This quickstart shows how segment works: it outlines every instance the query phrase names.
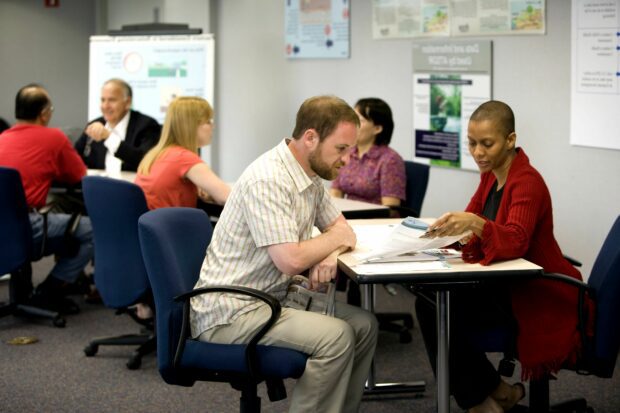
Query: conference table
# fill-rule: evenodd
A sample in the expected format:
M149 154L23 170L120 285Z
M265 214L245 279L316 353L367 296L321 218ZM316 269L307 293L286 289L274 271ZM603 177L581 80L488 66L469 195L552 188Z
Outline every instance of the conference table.
M413 263L373 264L367 264L359 260L359 253L372 249L373 245L367 244L359 246L353 251L340 255L338 262L339 269L356 282L363 286L364 292L363 306L369 311L373 311L373 284L404 283L423 285L435 291L435 300L437 308L437 394L437 412L442 413L450 412L449 367L449 318L450 290L464 284L473 284L485 281L524 280L542 275L542 267L523 259L517 259L499 262L487 266L466 263L460 258L446 260L445 267L429 269L428 262ZM392 226L399 224L401 219L350 220L352 227L373 225ZM368 387L374 385L374 371L370 372ZM434 219L421 219L429 223Z

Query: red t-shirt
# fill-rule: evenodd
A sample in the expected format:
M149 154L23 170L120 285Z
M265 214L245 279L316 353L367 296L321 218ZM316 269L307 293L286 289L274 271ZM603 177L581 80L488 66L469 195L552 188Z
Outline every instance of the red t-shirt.
M185 174L195 165L204 161L194 152L177 146L174 146L166 149L152 165L148 175L138 173L135 183L143 189L149 209L155 209L165 207L196 207L197 201L197 190L195 185L189 180L185 178Z
M86 173L86 167L69 140L60 130L39 125L27 124L17 124L0 135L0 165L16 169L20 172L28 206L39 208L45 205L48 192L52 182L59 182L72 184L78 183Z

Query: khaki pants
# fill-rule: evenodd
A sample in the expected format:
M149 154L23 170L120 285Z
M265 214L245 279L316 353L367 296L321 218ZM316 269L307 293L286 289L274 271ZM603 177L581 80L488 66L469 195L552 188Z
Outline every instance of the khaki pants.
M295 386L291 400L290 412L304 412L357 412L360 404L377 341L377 322L374 315L360 308L337 302L335 310L335 317L329 317L316 313L288 308L283 308L280 317L259 343L298 350L309 355L304 373ZM270 311L266 304L256 309L240 316L231 324L214 327L198 336L201 341L236 344L247 343L253 335L269 317Z

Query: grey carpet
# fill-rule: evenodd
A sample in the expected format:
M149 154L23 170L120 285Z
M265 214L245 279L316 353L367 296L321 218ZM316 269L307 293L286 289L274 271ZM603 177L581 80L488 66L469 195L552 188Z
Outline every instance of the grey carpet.
M74 297L81 306L81 314L67 317L67 326L63 329L54 328L48 320L34 321L11 317L0 318L0 412L223 412L238 412L239 393L223 383L199 383L189 388L166 385L158 374L154 356L146 356L139 370L131 371L124 367L132 348L122 347L101 347L97 356L86 358L82 349L94 337L137 332L140 328L126 316L116 316L113 311L102 306L87 304L79 297ZM434 380L418 330L413 329L413 343L401 344L395 334L381 332L376 357L378 381L404 381L422 379L427 381L427 390L421 394L402 396L381 396L365 397L360 412L431 412L435 410ZM561 372L558 381L552 383L552 400L560 400L581 395L585 396L598 413L620 413L620 368L612 380L578 376L571 372ZM393 297L386 294L383 288L378 288L377 309L381 311L406 311L413 308L413 296L403 290ZM270 403L264 389L261 385L262 412L287 412L288 400ZM45 259L34 265L35 285L49 271L51 260ZM40 340L34 344L17 346L7 344L8 340L20 336L34 336ZM7 282L0 282L0 302L7 297ZM295 382L290 379L286 384L290 396ZM452 412L462 411L453 403Z

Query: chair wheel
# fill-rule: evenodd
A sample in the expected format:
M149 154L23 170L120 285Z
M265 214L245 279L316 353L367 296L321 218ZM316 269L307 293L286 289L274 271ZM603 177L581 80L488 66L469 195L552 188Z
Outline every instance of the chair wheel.
M53 318L52 322L55 327L60 328L64 328L66 325L66 321L63 317L59 316L57 316Z
M135 370L140 368L141 364L141 356L137 355L133 355L126 364L127 368L131 370Z
M402 343L410 343L412 340L412 336L410 332L408 331L404 332L401 332L399 338L399 342Z
M98 351L98 347L97 345L89 344L88 346L83 349L84 353L87 357L91 357L95 355Z

